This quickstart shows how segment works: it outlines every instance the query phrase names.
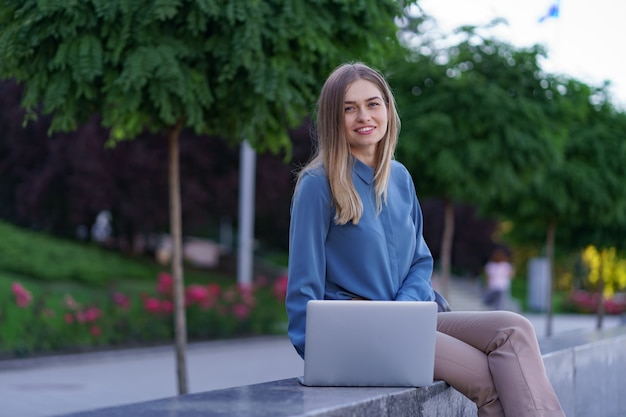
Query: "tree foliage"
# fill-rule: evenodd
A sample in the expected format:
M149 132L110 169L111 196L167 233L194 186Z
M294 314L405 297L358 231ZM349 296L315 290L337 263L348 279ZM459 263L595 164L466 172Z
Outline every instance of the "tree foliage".
M442 198L445 202L445 217L441 243L440 258L442 291L445 297L448 285L454 232L454 203L474 204L485 212L490 205L513 201L517 191L534 177L536 168L555 158L557 154L553 141L554 129L542 107L540 98L544 93L538 59L544 53L540 47L522 49L482 34L480 28L469 26L460 28L452 39L431 36L419 37L430 20L426 17L406 15L399 35L409 51L394 62L392 79L403 123L403 132L398 149L398 157L412 173L421 195Z
M453 201L477 205L482 213L512 221L513 229L509 236L544 247L552 265L556 245L563 250L579 250L589 244L623 247L626 184L626 145L623 138L625 116L611 105L605 87L592 87L572 78L545 73L538 64L545 51L539 46L518 48L488 36L490 27L461 26L453 35L438 37L428 16L406 14L399 35L410 52L394 61L392 83L395 88L403 123L403 136L399 145L398 156L410 169L422 195L441 197L447 202L440 258L444 288L452 245L454 226Z
M623 133L626 128L626 115L615 109L608 99L604 87L591 87L574 79L563 77L551 77L548 89L551 93L550 114L553 123L562 127L566 139L563 144L559 157L539 169L531 182L518 194L516 206L502 207L508 217L515 220L521 230L514 231L518 237L537 240L544 235L548 224L558 225L559 231L555 237L557 246L564 250L580 250L588 245L625 247L622 239L616 236L616 232L626 227L626 190L623 185L626 181L626 143L623 139Z
M519 49L499 40L480 36L476 28L467 27L460 30L461 41L440 50L422 45L412 48L408 56L396 64L393 79L403 122L403 136L397 154L415 175L417 184L423 194L449 198L453 200L481 205L496 200L511 200L514 191L532 178L535 169L555 158L555 150L551 143L552 126L537 97L545 93L541 85L543 78L538 61L542 54L541 48Z
M185 126L199 133L208 133L236 140L245 137L262 149L276 150L290 147L285 129L299 123L310 108L320 82L332 67L347 59L373 59L395 42L393 16L399 13L404 2L363 0L356 2L333 0L303 1L219 0L169 0L151 1L109 0L70 1L62 0L6 0L0 11L0 76L14 78L26 86L23 104L33 115L41 104L44 114L53 114L50 131L73 131L95 113L101 115L103 125L111 128L112 140L131 138L148 129L164 132L183 117Z

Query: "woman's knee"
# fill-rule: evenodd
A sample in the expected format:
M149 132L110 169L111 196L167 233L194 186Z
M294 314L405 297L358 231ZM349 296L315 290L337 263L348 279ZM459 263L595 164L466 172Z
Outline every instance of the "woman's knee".
M521 339L529 341L537 340L534 327L530 321L524 316L514 312L506 311L493 312L499 316L496 319L496 325L499 331L497 336L492 342L492 344L501 345L512 339L513 340ZM490 350L494 348L494 346L492 346Z
M534 337L535 331L533 324L524 316L520 314L513 312L504 312L509 316L508 318L511 327L526 334L532 334Z
M496 327L503 328L518 328L521 330L534 332L534 328L531 322L527 318L522 315L514 312L503 310L498 311L493 311L488 313L491 315L491 320Z

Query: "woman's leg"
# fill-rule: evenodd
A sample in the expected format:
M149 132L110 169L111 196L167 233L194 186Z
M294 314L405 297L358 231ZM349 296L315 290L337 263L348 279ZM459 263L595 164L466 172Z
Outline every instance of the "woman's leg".
M435 358L434 379L443 380L474 402L478 408L478 417L503 417L504 415L488 364L487 357L483 352L460 340L441 332L437 332Z
M490 311L488 312L447 312L438 315L438 331L472 346L485 355L494 386L506 417L563 417L564 414L546 374L534 329L527 319L515 313L504 311Z

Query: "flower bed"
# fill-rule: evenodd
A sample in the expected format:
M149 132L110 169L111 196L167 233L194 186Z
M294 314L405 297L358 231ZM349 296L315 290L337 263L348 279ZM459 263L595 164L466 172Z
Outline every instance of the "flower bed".
M153 292L125 293L115 290L109 291L97 298L84 300L76 298L70 293L54 294L43 292L35 294L19 282L13 282L10 289L1 289L0 294L9 295L0 301L0 356L22 356L32 354L81 350L101 347L172 342L174 330L173 309L173 279L168 273L159 273ZM285 316L284 305L286 277L280 277L271 281L260 276L252 286L220 285L213 283L188 285L185 289L185 305L189 340L205 340L243 335L276 333L284 331Z
M599 302L599 295L600 294L582 290L577 290L572 292L566 301L567 307L571 310L582 313L597 313ZM626 293L615 293L613 297L604 300L604 309L606 314L622 314L626 312Z

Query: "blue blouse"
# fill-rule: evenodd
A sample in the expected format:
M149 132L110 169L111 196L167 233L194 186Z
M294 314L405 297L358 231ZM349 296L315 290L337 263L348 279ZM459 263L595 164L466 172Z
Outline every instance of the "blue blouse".
M363 214L358 224L348 223L344 225L335 225L330 189L325 172L320 168L304 173L292 200L289 245L288 283L286 299L289 337L300 356L304 357L305 343L306 305L309 300L322 299L348 299L356 297L374 300L404 300L433 301L434 297L431 281L433 259L422 235L422 215L412 179L406 168L396 160L392 161L391 173L387 191L387 203L383 204L382 212L377 213L374 189L374 170L354 157L352 180L363 204Z

